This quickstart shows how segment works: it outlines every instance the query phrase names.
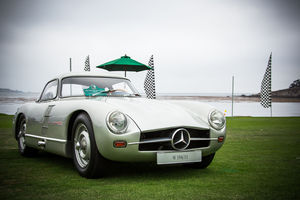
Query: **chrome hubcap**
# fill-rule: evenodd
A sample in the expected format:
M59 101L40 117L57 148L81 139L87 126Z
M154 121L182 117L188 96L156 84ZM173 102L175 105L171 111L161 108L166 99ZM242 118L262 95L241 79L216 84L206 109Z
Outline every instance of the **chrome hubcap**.
M85 168L89 164L90 156L90 141L88 131L85 125L81 123L77 126L75 133L74 141L75 155L77 162L81 168Z
M23 152L26 146L25 141L26 125L26 123L24 119L20 124L19 132L18 134L18 138L19 142L20 150Z

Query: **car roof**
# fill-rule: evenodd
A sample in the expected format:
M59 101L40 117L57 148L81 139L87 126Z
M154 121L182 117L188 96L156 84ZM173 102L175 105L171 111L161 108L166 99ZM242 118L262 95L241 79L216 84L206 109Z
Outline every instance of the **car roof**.
M106 71L96 72L85 71L83 72L71 72L63 74L57 78L62 79L68 77L75 77L82 76L89 77L93 77L97 76L101 77L118 78L122 78L127 79L126 77L122 76L121 75Z

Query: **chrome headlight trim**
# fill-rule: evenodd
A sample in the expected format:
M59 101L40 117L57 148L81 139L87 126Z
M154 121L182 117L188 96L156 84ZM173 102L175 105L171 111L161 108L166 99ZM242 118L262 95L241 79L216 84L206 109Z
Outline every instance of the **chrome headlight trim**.
M214 109L215 110L211 110L208 116L208 119L209 123L214 129L219 130L223 129L226 123L226 121L225 117L223 113L219 111ZM217 116L218 115L220 116ZM214 119L215 118L217 119Z
M106 122L107 126L112 133L118 134L122 134L126 132L128 127L128 121L127 116L123 113L119 111L113 111L109 113L108 114L106 118ZM120 127L117 126L119 125Z

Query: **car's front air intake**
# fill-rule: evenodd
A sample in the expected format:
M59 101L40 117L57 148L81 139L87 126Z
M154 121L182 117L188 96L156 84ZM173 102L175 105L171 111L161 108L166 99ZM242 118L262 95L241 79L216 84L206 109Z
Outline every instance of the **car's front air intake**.
M139 151L154 151L173 150L193 149L207 147L210 145L210 130L203 130L187 128L175 128L173 129L162 130L150 132L142 132L141 135L139 145Z

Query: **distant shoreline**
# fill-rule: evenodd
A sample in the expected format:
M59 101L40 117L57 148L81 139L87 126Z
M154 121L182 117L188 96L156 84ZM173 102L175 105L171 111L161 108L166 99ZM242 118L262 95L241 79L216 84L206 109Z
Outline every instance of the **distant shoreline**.
M21 102L19 103L24 102L24 103L27 102L32 102L36 100L36 98L30 98L16 97L17 98L13 97L0 97L0 103L14 103Z
M231 111L231 96L218 96L220 97L212 96L162 96L158 95L157 99L163 101L169 100L170 101L175 100L182 101L184 100L192 102L199 102L203 103L208 104L222 111L227 112L228 110L227 116ZM264 109L260 104L260 98L256 97L251 97L238 96L234 97L235 111L235 116L269 116L268 109ZM273 98L273 102L272 106L274 109L273 116L279 116L283 117L292 116L300 116L299 103L300 105L300 98ZM27 98L19 97L0 97L0 113L12 114L13 115L21 105L30 102L34 102L35 99L31 97ZM139 98L137 97L125 97L125 99L130 98ZM105 98L116 98L114 97L102 97Z

